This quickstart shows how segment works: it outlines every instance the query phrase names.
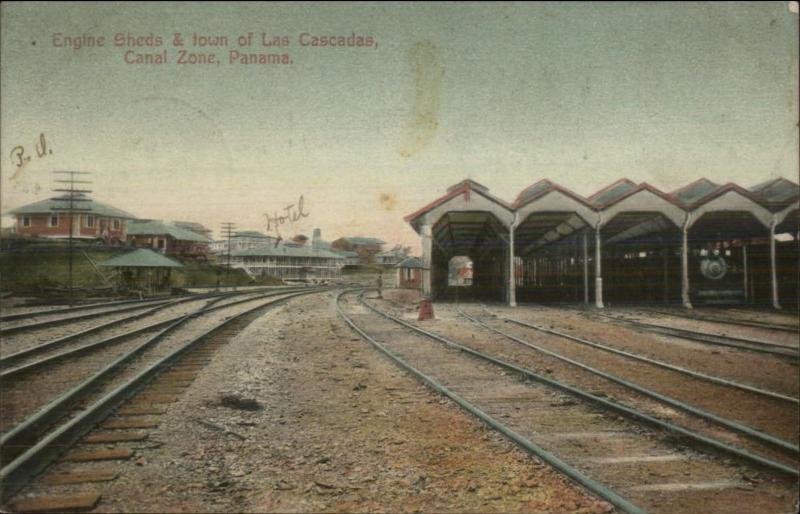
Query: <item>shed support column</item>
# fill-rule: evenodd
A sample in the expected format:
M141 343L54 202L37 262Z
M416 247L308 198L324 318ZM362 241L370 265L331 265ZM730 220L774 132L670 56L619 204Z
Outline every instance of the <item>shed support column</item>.
M663 255L663 300L665 304L669 304L669 265L668 261L669 257L669 252L668 243L664 243L662 239L662 242L665 246L662 251Z
M509 293L508 298L510 307L516 307L516 273L515 250L514 236L515 230L515 223L512 222L511 226L509 228L509 268L508 283Z
M781 309L781 306L779 302L779 293L777 280L776 259L776 245L775 236L776 220L774 220L770 225L770 259L771 281L772 304L774 309Z
M588 269L588 250L587 233L585 230L582 236L582 247L583 255L582 253L583 267L583 288L584 304L588 305L589 301L589 292Z
M602 279L601 260L602 256L601 245L601 223L598 223L596 227L595 242L595 266L596 270L595 287L595 306L598 308L604 308L602 290Z
M432 257L432 226L429 224L424 224L421 229L422 239L423 268L422 273L422 283L423 295L430 298L431 292L431 279Z
M747 244L743 242L742 249L743 271L743 282L744 300L745 304L749 304L748 266Z
M682 285L681 290L683 306L688 309L692 309L689 292L690 286L688 268L688 233L690 222L690 218L687 214L687 216L682 229L682 247L681 258L682 264L681 269Z

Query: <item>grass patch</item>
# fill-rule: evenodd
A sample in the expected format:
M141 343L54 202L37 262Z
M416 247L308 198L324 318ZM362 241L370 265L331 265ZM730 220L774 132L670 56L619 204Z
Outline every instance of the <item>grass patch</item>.
M2 290L17 293L40 293L44 287L69 287L69 248L48 245L44 247L28 246L0 252L0 286ZM94 269L83 252L98 263L124 253L125 249L82 247L76 246L73 251L73 285L77 288L94 288L106 286L106 283Z
M19 240L2 240L0 251L0 290L17 294L42 294L45 288L65 288L69 286L69 249L66 242ZM214 287L218 284L224 286L267 285L282 285L282 280L269 276L252 279L243 270L231 269L200 261L171 257L185 266L172 272L171 283L172 287ZM106 283L93 267L87 256L97 264L134 250L130 247L106 247L84 242L75 242L73 249L73 287L88 289L107 287ZM112 277L112 270L99 267L105 277Z
M284 284L280 279L270 276L252 278L240 269L229 269L225 267L202 262L185 259L178 259L185 267L172 273L172 285L176 287L215 287L219 281L220 286L272 285L279 285Z

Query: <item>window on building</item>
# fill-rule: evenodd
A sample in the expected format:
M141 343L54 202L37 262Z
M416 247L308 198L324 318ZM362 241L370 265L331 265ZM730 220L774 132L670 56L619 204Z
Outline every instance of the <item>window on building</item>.
M51 216L50 214L48 226L51 227L57 227L59 223L59 218L57 214L52 214Z
M31 225L31 217L29 216L22 216L22 226L25 227L30 227Z
M89 228L93 228L95 224L95 217L91 215L87 215L86 218L86 227Z
M112 225L114 230L120 230L120 228L121 224L119 219L114 219Z

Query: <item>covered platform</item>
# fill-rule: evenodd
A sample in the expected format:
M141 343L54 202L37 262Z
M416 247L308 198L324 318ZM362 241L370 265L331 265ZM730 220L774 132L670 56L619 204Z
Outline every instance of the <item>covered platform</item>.
M184 267L181 263L148 249L138 249L99 263L101 267L113 268L119 271L119 286L125 290L137 290L149 294L171 291L171 273L173 269Z
M586 198L549 180L541 180L524 189L511 204L491 195L488 188L469 179L450 187L444 195L405 218L422 238L423 293L436 300L473 299L504 301L513 306L518 301L591 303L600 308L607 304L648 303L695 305L737 304L767 305L798 304L798 209L800 185L779 177L747 189L732 183L720 185L703 178L668 193L648 184L621 179ZM451 262L457 258L471 261L473 278L468 285L453 280Z

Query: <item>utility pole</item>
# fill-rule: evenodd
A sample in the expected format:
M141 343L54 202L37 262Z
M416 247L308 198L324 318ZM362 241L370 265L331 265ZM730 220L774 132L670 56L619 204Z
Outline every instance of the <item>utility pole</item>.
M222 235L227 237L227 260L226 279L230 284L231 253L231 238L234 232L235 228L235 224L231 222L223 222L221 225Z
M74 220L75 213L86 212L92 212L92 208L85 203L92 200L85 195L93 191L86 189L76 189L76 184L89 184L92 182L85 180L78 180L83 177L91 174L88 172L66 171L55 171L53 175L65 177L62 179L55 179L55 183L66 184L65 186L53 189L59 195L51 200L64 203L54 205L50 210L58 212L67 212L69 217L68 254L68 268L69 284L68 293L70 306L74 305L73 253L73 242Z

